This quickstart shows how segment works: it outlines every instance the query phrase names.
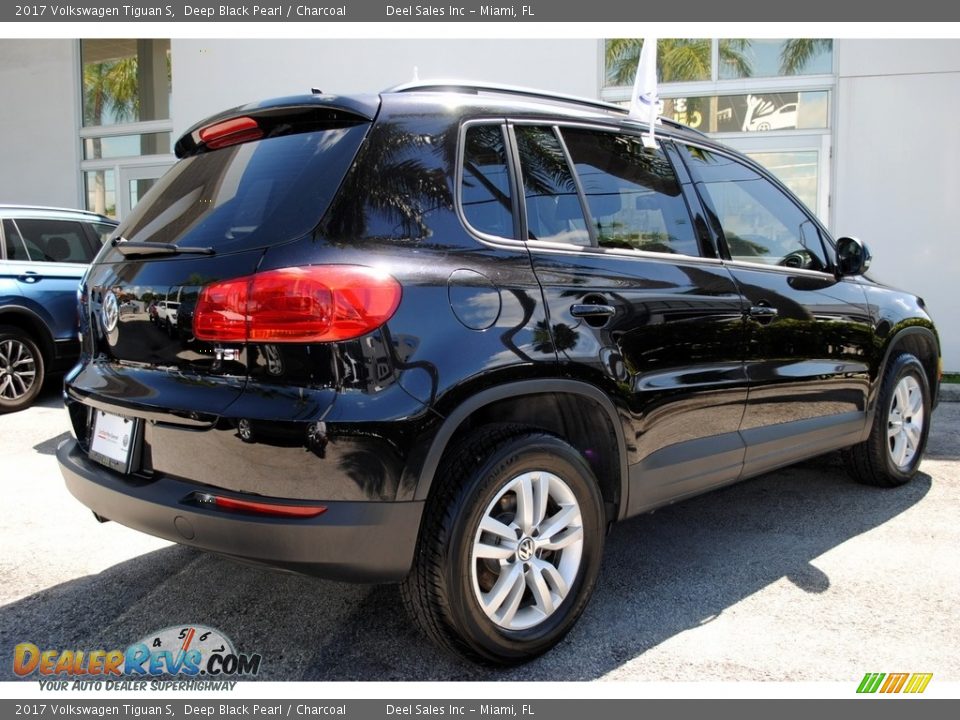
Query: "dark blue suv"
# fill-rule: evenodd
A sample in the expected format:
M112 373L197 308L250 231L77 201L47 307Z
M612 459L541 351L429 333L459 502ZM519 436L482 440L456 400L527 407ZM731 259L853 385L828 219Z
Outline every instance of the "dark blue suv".
M39 393L46 374L67 369L76 362L80 348L77 332L77 291L80 279L108 235L117 227L114 221L96 213L52 208L0 205L0 413L16 411L27 407Z

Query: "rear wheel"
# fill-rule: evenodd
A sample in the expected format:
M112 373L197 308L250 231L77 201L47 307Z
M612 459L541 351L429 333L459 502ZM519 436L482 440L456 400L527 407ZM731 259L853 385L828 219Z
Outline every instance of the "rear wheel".
M0 326L0 413L17 411L25 408L31 404L39 393L44 379L44 364L42 355L33 339L21 329L13 326Z
M581 454L558 437L513 426L494 426L479 430L448 455L435 480L443 484L429 501L413 568L403 586L403 597L412 616L430 638L448 650L471 659L494 664L518 664L541 654L560 641L580 616L595 586L602 553L603 533L602 502L594 475Z
M848 471L857 481L874 486L893 487L909 482L918 469L928 437L930 410L930 392L926 373L920 361L912 354L904 353L891 360L884 375L871 434L866 441L847 450L843 454Z

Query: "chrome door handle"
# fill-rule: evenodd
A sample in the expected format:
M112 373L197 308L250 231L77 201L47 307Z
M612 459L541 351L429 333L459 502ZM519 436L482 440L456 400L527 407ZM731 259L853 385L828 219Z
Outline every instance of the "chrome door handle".
M41 279L42 279L42 276L32 271L28 271L18 276L18 280L28 283L35 283Z
M748 313L751 317L770 318L778 315L778 310L774 307L766 305L756 305L750 307Z

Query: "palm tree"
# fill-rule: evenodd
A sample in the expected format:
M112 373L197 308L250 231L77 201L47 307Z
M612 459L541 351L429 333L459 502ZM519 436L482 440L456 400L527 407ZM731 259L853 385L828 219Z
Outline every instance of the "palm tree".
M658 81L664 83L703 80L711 79L712 40L708 39L668 39L658 39ZM607 40L605 49L607 82L612 85L628 85L633 82L643 44L643 39L622 38ZM752 70L746 54L751 42L746 39L729 39L720 41L719 54L721 63L733 66L740 77L750 77Z
M800 73L811 59L821 54L832 51L832 39L800 38L798 39L788 39L784 41L780 54L780 72L784 75L795 75Z

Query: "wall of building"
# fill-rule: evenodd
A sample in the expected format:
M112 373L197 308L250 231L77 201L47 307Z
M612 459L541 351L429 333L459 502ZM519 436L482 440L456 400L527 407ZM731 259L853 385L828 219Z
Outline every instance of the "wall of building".
M0 203L33 204L76 207L80 201L79 180L79 112L77 106L78 84L73 72L76 42L72 40L26 40L4 39L0 44L0 84L3 100L0 104Z
M589 97L599 97L599 43L595 40L290 40L277 41L173 39L171 47L173 82L172 116L175 136L202 118L226 108L259 99L308 92L312 86L329 93L374 92L412 80L415 65L421 79L462 78L535 87Z
M960 370L960 320L957 284L960 279L960 130L960 40L876 41L841 40L837 44L839 78L834 146L835 179L833 205L835 233L860 237L873 251L872 274L879 280L922 294L940 330L945 370Z

